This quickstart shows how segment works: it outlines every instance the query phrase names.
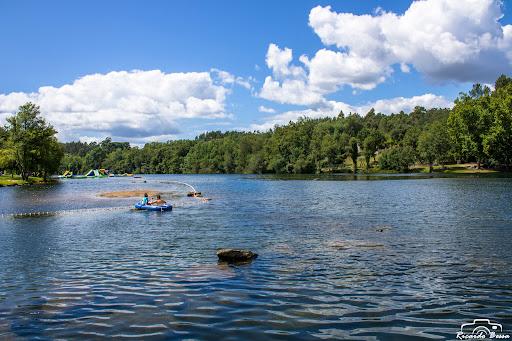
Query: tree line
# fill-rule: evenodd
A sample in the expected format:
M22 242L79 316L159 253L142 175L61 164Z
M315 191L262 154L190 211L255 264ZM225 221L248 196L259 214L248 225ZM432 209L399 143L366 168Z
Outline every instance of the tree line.
M201 134L192 140L178 140L161 143L156 142L146 144L143 148L132 147L127 143L112 142L110 137L98 143L73 142L62 144L66 154L63 159L61 169L80 173L92 168L106 168L116 173L285 173L355 172L362 167L364 171L376 168L405 171L420 158L420 154L423 150L445 148L443 143L432 145L422 142L426 131L437 131L440 122L447 122L450 109L426 109L418 107L410 114L401 113L390 115L378 114L372 109L364 117L353 113L346 115L342 113L333 118L310 119L305 117L283 126L279 126L267 132L215 131ZM450 157L444 153L440 161L447 161ZM437 159L441 154L434 150Z
M465 162L475 162L480 166L508 169L512 166L512 79L503 75L496 80L493 89L476 83L468 93L461 93L451 109L446 108L428 109L417 107L410 113L401 112L389 115L378 113L373 109L364 115L340 112L338 116L313 119L305 117L266 132L218 131L204 133L191 140L179 140L148 143L141 148L132 146L127 142L114 142L109 138L98 143L74 142L55 144L54 129L37 116L38 108L32 104L25 104L14 117L8 119L8 125L0 133L0 168L11 168L26 174L28 170L47 174L53 171L71 170L76 174L98 168L106 168L115 173L281 173L368 172L385 170L408 171L412 165L419 163L428 165L431 172L434 165ZM28 112L38 120L42 135L37 137L27 137L19 128ZM43 135L47 137L43 150L36 152L28 146L34 145Z
M149 143L142 148L132 147L127 143L114 143L109 138L99 143L72 142L63 145L66 155L63 160L62 168L78 172L102 166L118 173L130 172L141 173L305 173L375 171L384 170L408 171L414 163L427 164L431 172L434 165L462 162L476 162L487 167L508 169L512 164L512 79L501 75L496 81L494 90L476 83L468 93L461 93L456 100L452 109L427 109L418 106L409 114L402 112L390 115L381 114L372 109L364 116L354 113L345 114L341 112L337 117L317 119L303 118L283 126L278 126L267 132L210 132L199 135L193 140L179 140L162 143Z

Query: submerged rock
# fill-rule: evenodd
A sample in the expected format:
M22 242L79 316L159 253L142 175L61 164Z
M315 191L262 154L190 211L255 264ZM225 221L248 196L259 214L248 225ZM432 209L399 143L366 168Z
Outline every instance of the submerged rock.
M251 261L256 258L258 255L249 250L237 249L232 249L224 248L217 250L217 255L220 261L232 263L247 262Z

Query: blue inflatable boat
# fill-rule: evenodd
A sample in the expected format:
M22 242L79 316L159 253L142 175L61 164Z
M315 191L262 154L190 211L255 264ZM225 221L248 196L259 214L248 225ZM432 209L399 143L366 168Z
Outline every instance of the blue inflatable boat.
M162 212L164 211L168 211L172 210L172 205L170 204L166 204L158 206L148 205L142 205L141 203L137 203L136 205L135 203L135 208L139 210L158 211Z

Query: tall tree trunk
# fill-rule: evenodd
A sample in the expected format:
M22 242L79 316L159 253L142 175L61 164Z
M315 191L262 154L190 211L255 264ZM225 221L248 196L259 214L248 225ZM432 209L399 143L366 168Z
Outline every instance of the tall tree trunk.
M429 173L432 173L433 171L433 163L429 163Z

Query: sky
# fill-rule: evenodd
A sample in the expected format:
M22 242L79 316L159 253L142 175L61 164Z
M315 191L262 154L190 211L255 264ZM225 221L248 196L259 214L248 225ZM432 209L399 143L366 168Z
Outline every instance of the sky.
M450 107L460 92L468 91L475 82L492 85L499 74L512 74L512 26L511 3L494 0L349 1L269 0L247 1L156 1L117 0L105 1L48 1L2 0L0 7L0 124L27 100L39 104L43 116L56 127L61 141L98 141L107 137L140 145L148 142L187 138L212 130L266 130L302 117L322 117L354 112L364 115L371 108L386 114L402 111L409 112L417 105L425 107Z

